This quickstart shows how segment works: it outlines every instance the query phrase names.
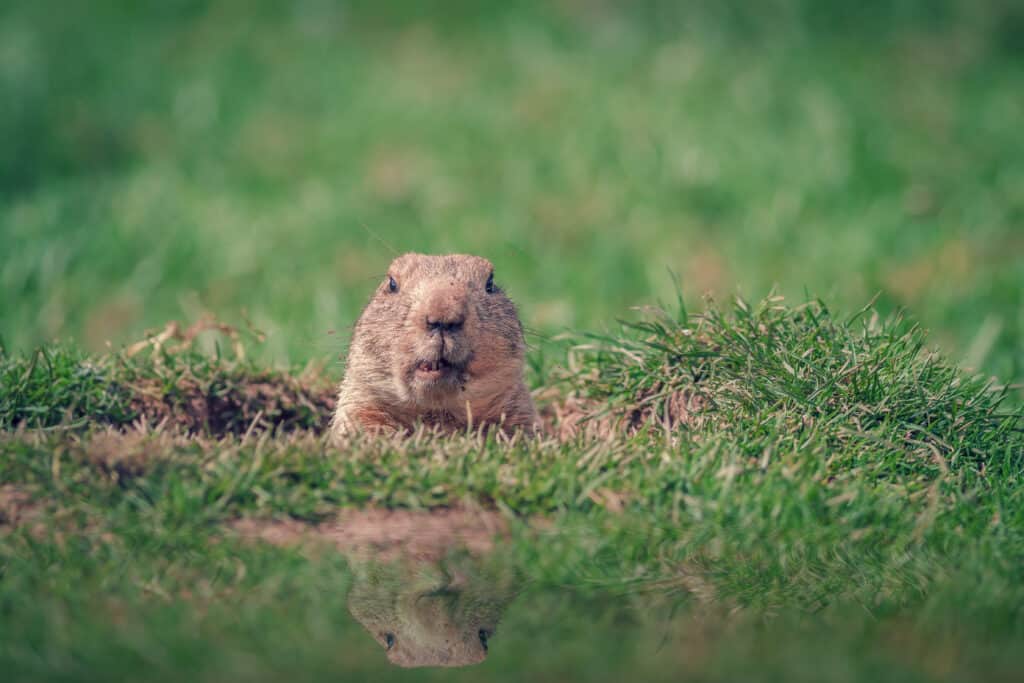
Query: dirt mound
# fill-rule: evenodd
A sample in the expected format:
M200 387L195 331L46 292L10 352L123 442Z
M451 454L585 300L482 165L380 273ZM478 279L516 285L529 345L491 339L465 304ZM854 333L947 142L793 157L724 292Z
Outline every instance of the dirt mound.
M217 436L232 434L239 435L256 430L294 431L304 429L319 433L327 428L335 403L333 386L315 378L310 382L303 379L276 373L228 375L205 380L197 377L181 376L170 388L157 378L144 378L125 387L131 397L130 404L136 418L150 424L164 423L176 426L189 433L199 433Z

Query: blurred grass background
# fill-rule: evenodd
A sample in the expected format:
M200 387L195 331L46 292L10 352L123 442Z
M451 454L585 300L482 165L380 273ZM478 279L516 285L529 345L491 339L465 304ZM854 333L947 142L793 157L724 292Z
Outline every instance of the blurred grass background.
M879 293L883 310L906 307L953 358L1011 382L1024 374L1024 6L1012 0L913 0L857 3L787 0L752 3L550 1L381 3L365 1L13 1L0 8L0 339L18 351L55 338L71 338L90 350L132 339L172 318L192 320L205 310L236 324L246 317L268 334L267 360L290 362L337 357L356 315L395 251L473 251L496 261L499 279L521 305L525 324L543 335L566 329L603 329L633 306L673 297L672 270L692 303L706 292L760 297L774 286L790 298L812 293L851 311Z

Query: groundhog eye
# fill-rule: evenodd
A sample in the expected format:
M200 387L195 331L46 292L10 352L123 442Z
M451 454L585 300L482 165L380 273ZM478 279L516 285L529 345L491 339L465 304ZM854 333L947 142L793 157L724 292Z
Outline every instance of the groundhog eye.
M398 290L398 283L393 277L389 276L388 289L389 293L396 293Z
M488 293L495 293L496 289L494 282L494 276L492 272L488 278L485 285L485 291Z
M392 649L395 643L395 638L394 634L390 633L385 633L384 637L385 639L386 649L388 650Z

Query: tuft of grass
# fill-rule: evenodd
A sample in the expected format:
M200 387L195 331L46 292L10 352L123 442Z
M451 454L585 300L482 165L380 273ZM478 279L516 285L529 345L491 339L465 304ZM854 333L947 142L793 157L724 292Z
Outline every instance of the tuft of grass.
M89 422L124 424L131 422L135 416L127 388L114 382L107 363L88 358L80 351L67 346L48 346L39 348L28 356L10 356L0 349L0 428L7 429L22 425L33 428L42 428L71 423L81 426Z
M738 297L727 311L711 302L705 312L694 316L657 309L645 320L625 324L626 336L592 336L593 343L576 346L569 361L572 370L565 378L572 392L590 404L589 421L616 416L621 427L635 429L640 425L683 432L689 440L728 437L743 445L750 457L766 459L821 443L837 471L865 465L875 470L936 472L966 466L982 471L987 461L1008 454L1021 458L1022 410L1009 405L1007 389L976 375L968 375L928 347L924 330L895 316L883 320L871 306L837 321L820 299L788 307L780 297L770 297L754 305Z

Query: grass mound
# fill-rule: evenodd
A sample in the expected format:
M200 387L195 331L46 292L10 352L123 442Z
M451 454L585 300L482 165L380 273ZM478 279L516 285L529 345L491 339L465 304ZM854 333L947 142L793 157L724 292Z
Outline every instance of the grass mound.
M714 305L692 317L681 307L675 317L658 310L645 321L626 325L633 333L619 337L594 337L595 344L577 346L569 362L568 384L580 413L579 424L594 423L602 430L635 432L643 428L683 434L689 439L730 438L753 457L820 446L837 467L859 466L942 470L966 463L980 469L988 459L1021 448L1021 413L1008 407L1006 389L979 377L968 376L926 346L926 335L920 328L896 318L882 320L870 307L838 322L819 300L788 308L779 298L769 298L753 306L740 299L728 312Z

